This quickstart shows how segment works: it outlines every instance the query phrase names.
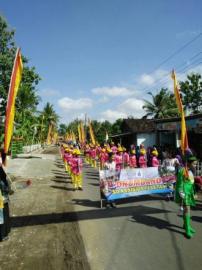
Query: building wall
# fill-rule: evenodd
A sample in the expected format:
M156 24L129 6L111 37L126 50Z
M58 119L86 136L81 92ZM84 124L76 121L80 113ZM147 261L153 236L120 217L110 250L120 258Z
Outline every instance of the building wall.
M137 136L137 145L139 146L140 144L144 144L144 145L146 148L150 146L152 146L156 144L156 134L154 133L138 133Z

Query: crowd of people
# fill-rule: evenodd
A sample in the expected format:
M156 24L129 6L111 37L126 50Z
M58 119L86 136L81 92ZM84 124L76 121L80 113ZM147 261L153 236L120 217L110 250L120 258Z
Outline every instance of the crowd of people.
M189 149L186 154L186 159L181 155L179 150L163 149L159 149L156 146L145 148L143 144L137 146L131 145L129 149L127 149L123 146L119 144L116 145L112 142L103 145L95 144L97 145L89 144L82 145L76 144L74 145L66 143L61 145L61 156L65 164L65 167L71 178L74 190L82 190L82 162L81 153L83 154L85 162L91 165L91 166L100 170L111 170L120 171L127 168L137 168L158 167L165 168L170 172L176 175L176 179L175 198L176 202L180 204L183 212L183 216L185 233L188 238L191 238L195 232L191 225L190 207L195 205L194 173L196 168L197 160Z

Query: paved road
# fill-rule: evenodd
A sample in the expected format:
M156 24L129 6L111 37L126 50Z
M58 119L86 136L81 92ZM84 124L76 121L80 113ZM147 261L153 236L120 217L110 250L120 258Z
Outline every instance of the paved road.
M201 225L202 219L202 200L199 200L196 209L192 211L193 225L197 229L197 234L193 239L189 240L184 237L182 226L182 218L178 216L179 212L178 206L172 201L168 202L159 196L146 196L118 202L117 209L100 209L100 201L98 175L98 171L84 164L84 191L73 191L70 180L64 172L64 167L56 156L53 147L53 155L47 150L47 155L43 155L39 162L35 157L26 161L26 166L21 163L20 159L14 160L9 172L16 171L26 179L33 175L33 186L17 193L13 199L16 203L13 211L19 215L13 218L14 226L10 241L0 246L0 252L4 251L5 259L11 258L10 264L22 261L23 265L18 268L3 268L0 263L0 269L83 269L88 269L87 259L92 270L151 270L165 269L180 270L201 269L202 240L201 242L202 229ZM40 182L40 170L44 171ZM39 206L35 199L38 193ZM35 263L33 268L28 267L31 263ZM23 252L18 250L18 246L23 248ZM26 202L31 195L30 203ZM22 195L24 191L24 202ZM17 242L14 248L12 245ZM20 260L15 257L19 256Z
M14 195L10 196L10 201L12 230L8 241L0 242L0 270L78 270L90 270L85 251L82 238L80 234L79 228L73 208L73 205L67 204L67 200L71 198L71 194L67 190L67 184L68 180L62 163L59 154L58 149L50 147L45 152L45 154L39 155L33 154L32 157L14 159L9 161L8 171L12 178L14 178L17 190ZM28 179L31 181L31 185L26 185Z

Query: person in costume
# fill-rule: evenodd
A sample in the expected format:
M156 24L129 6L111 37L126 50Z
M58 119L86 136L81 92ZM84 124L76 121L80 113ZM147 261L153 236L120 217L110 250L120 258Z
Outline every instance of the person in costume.
M107 179L109 180L105 183L108 185L107 182L109 181L115 181L116 179L116 162L114 160L114 155L112 151L108 153L108 160L105 162L104 167L105 170L109 170L111 173L110 179ZM114 208L116 207L116 202L115 204L114 200L107 200L106 205L106 207L110 206Z
M147 167L146 152L145 148L141 148L140 150L139 165L140 168L146 168Z
M80 158L81 153L79 149L74 149L73 154L73 156L71 164L73 176L73 182L74 190L78 189L81 190L82 190L82 161L81 156Z
M176 202L183 206L183 217L184 223L183 228L185 229L186 237L191 238L195 232L191 225L190 208L191 206L195 206L195 199L194 178L194 173L196 168L197 162L197 161L196 157L192 156L190 156L187 161L187 166L183 168L180 169L177 176L176 188L175 193L175 198Z
M123 151L122 147L119 146L117 150L117 152L114 157L114 158L116 165L116 171L120 172L123 168L123 157L122 153Z
M151 153L152 155L152 160L151 161L152 165L151 163L152 167L158 167L159 165L159 161L157 157L158 157L158 152L155 148Z
M136 168L137 166L137 162L135 149L133 149L132 148L129 162L130 164L130 168Z
M106 154L106 149L104 148L102 148L102 150L99 156L100 165L100 169L103 170L104 169L104 165L107 160L108 156L107 152Z
M125 147L121 148L123 149L123 168L125 168L129 167L130 160L128 152L127 152Z

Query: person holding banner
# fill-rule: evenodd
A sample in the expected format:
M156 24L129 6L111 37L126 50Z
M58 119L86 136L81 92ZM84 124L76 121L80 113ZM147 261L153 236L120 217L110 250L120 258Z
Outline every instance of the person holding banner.
M196 169L197 161L196 157L192 156L191 155L188 159L187 163L187 167L181 168L178 173L177 177L176 188L176 194L175 198L176 202L183 206L183 217L184 223L183 227L185 230L187 238L191 238L195 232L195 231L191 226L190 208L191 206L195 206L195 199L194 178L194 173Z
M108 159L105 163L104 165L104 169L107 170L111 171L113 176L111 176L113 177L109 180L116 181L115 177L116 178L115 172L116 170L116 162L114 160L113 156L114 156L113 152L109 152L108 155L109 158ZM111 206L112 208L116 208L116 205L114 201L112 200L108 200L106 204L106 207Z

